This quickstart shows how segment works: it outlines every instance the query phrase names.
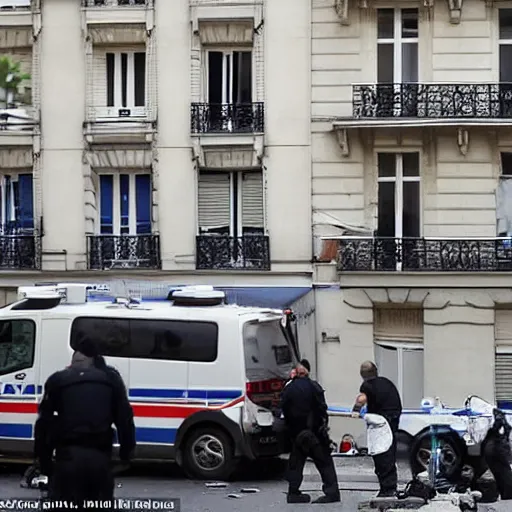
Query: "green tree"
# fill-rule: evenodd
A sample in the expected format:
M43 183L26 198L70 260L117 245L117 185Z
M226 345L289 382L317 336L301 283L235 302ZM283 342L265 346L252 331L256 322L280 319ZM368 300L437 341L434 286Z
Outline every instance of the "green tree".
M11 57L3 55L5 56L0 56L0 88L5 91L5 108L8 108L9 92L13 92L13 96L15 99L19 91L19 87L23 81L31 80L31 75L21 71L21 62L15 62Z

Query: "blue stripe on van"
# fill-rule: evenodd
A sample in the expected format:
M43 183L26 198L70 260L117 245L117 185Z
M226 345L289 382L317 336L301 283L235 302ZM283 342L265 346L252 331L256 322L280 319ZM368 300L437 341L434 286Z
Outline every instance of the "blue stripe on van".
M175 389L157 389L133 388L129 390L129 398L162 398L169 399L186 398L206 400L233 400L243 395L242 390L197 390Z
M3 438L32 439L33 426L30 424L0 424L0 437Z
M139 443L171 444L174 444L176 439L177 429L175 428L162 428L140 427L136 427L136 441Z

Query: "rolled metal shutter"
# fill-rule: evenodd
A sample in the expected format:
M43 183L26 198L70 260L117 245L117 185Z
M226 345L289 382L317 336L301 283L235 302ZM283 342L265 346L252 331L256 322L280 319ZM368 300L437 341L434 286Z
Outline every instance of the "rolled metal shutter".
M423 309L412 309L404 308L400 309L382 308L378 308L374 310L374 337L375 341L390 341L419 343L423 342Z
M198 187L198 220L200 233L216 228L230 227L230 174L226 173L200 173Z
M495 366L495 389L496 401L512 401L512 310L501 309L497 309L495 313L495 341L496 345Z
M244 172L242 176L242 221L243 227L260 228L264 228L263 183L263 177L261 172Z

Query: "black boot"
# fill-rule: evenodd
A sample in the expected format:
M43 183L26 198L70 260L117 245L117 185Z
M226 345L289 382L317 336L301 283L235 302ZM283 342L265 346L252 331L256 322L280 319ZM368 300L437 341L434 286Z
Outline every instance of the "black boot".
M376 498L392 498L397 496L397 491L395 490L382 490L377 493Z
M318 498L311 503L315 504L320 504L333 503L340 502L341 498L340 494L336 494L338 495L325 495Z
M310 503L311 499L310 495L299 492L294 492L296 493L288 493L287 498L287 503L290 504Z

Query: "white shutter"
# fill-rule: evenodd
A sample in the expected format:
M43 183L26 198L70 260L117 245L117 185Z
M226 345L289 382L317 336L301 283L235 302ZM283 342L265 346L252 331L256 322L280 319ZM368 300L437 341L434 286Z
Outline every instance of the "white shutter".
M512 346L512 310L506 309L496 309L495 314L495 340L497 346Z
M385 340L405 342L409 341L415 343L423 341L423 310L419 309L391 309L383 308L374 310L374 336L375 340Z
M264 228L263 184L263 178L261 172L244 172L242 175L242 223L243 227Z
M93 107L98 108L105 108L107 105L107 75L106 52L105 48L93 48Z
M496 401L512 401L512 353L503 353L497 352L495 359L495 385Z
M210 228L230 227L230 174L226 173L200 173L198 187L198 215L200 231Z

